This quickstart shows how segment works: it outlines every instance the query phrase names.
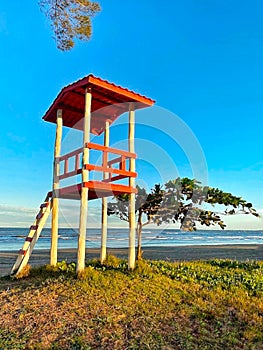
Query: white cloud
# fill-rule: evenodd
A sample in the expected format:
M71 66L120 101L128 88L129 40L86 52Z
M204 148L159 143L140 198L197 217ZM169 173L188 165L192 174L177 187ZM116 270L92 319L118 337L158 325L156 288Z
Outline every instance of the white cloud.
M33 222L37 213L37 209L24 207L6 205L4 204L0 204L0 226L5 227L25 227L31 225Z
M0 204L0 227L29 227L34 222L36 214L38 213L38 208L23 207ZM263 230L263 209L259 209L260 219L251 215L242 215L242 214L227 216L222 214L222 219L226 225L226 229L233 230ZM74 202L64 201L60 200L60 210L59 219L60 227L78 228L79 224L79 201ZM96 206L93 204L89 206L88 211L87 226L91 228L100 228L101 224L101 208L98 202ZM119 219L119 218L111 215L108 219L108 223L109 227L128 227L128 223ZM219 229L218 226L205 227L205 226L198 225L198 229L202 230L207 229ZM178 228L178 225L171 225L162 228ZM50 227L50 217L47 222L46 227ZM157 228L157 225L151 225L147 228Z

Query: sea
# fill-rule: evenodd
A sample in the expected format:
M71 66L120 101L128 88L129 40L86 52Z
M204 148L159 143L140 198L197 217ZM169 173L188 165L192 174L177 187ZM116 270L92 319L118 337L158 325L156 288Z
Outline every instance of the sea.
M144 247L173 246L210 245L255 244L263 244L263 231L234 230L200 230L193 232L186 232L174 229L144 229L142 235L142 244ZM28 232L28 228L0 228L0 251L15 251L21 249ZM128 229L122 228L108 228L107 244L109 248L117 248L128 247L128 237L129 233ZM72 248L77 248L78 233L77 229L67 228L59 228L58 249ZM100 248L101 233L100 229L87 229L86 247L91 248ZM41 235L36 244L34 249L50 249L51 231L48 227L42 230Z

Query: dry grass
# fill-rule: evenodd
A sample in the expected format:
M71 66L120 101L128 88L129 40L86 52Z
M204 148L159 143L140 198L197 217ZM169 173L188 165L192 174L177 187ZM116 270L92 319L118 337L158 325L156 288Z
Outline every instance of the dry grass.
M89 263L81 279L77 279L74 272L74 265L61 262L55 270L48 267L30 270L30 276L18 281L7 279L1 279L0 340L0 349L164 349L200 349L204 350L263 349L263 267L261 263L234 264L228 261L198 262L179 264L159 262L141 261L134 273L128 273L125 262L110 257L103 267L96 260Z

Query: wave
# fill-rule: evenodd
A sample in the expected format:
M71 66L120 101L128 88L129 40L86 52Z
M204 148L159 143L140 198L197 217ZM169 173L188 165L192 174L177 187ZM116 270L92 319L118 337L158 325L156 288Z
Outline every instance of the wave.
M263 244L263 230L254 231L250 230L244 231L240 230L236 231L226 230L215 230L211 231L199 230L195 232L183 232L176 229L167 229L162 230L158 229L147 229L142 231L142 246L148 246L152 245L157 246L170 246L199 245L242 244ZM17 250L21 248L24 240L26 238L28 231L27 229L0 229L0 250ZM113 247L128 246L129 229L125 228L121 229L116 229L108 228L108 246ZM68 229L59 229L59 242L61 248L75 246L77 243L77 235L76 230ZM87 229L87 245L100 247L101 233L100 229ZM49 248L51 238L50 229L44 229L36 245L36 249L41 248Z
M116 238L110 237L106 239L109 239L107 240L121 241L127 241L128 240L128 236L127 238Z

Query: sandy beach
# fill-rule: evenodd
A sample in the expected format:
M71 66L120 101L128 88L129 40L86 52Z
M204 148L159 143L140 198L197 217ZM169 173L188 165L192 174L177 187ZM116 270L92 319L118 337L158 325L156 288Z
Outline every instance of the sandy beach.
M159 247L145 247L143 255L145 259L173 261L180 261L203 260L216 258L225 259L232 259L241 261L248 260L263 260L263 245L208 245L204 246L187 246ZM17 252L13 251L0 251L0 276L8 275L17 257ZM49 250L35 250L32 254L29 263L32 266L39 266L49 263ZM76 261L76 249L64 249L58 251L58 260ZM108 254L112 254L121 258L127 258L127 248L108 248ZM90 248L86 250L86 259L98 258L100 254L99 249Z

